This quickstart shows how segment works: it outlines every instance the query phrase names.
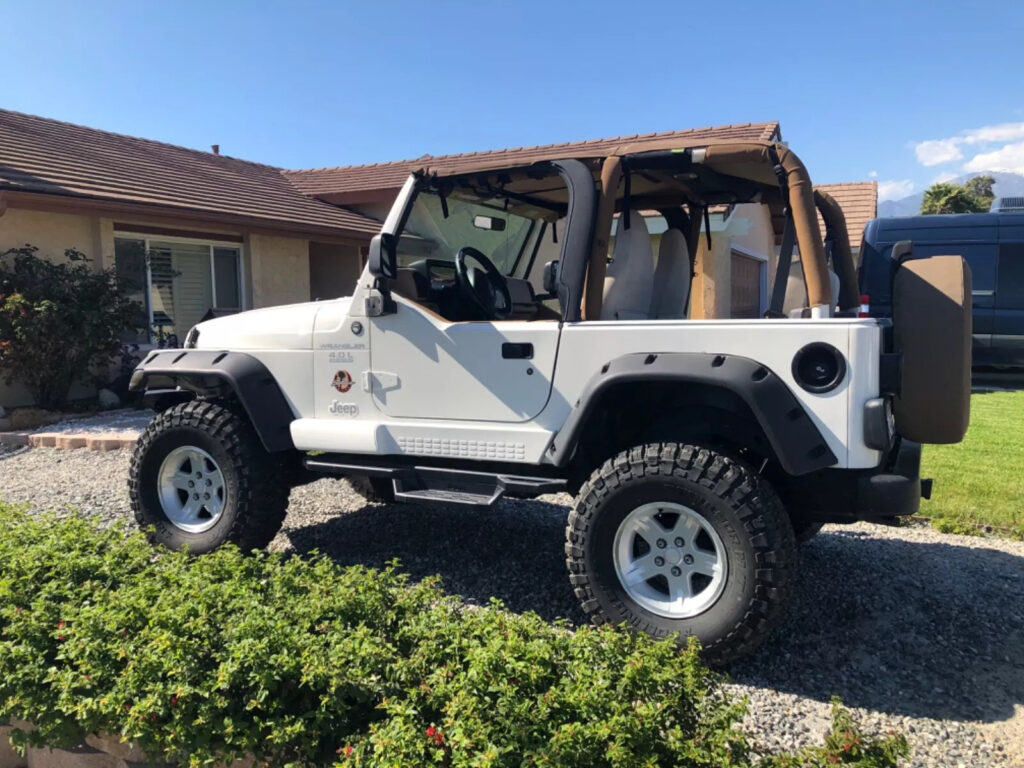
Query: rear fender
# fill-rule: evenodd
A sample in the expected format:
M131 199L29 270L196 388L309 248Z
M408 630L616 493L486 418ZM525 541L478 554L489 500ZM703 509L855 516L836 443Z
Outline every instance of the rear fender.
M545 456L546 462L565 467L571 459L588 418L594 415L603 394L613 387L632 382L673 382L697 384L728 390L740 398L749 408L761 427L780 465L789 475L801 475L835 465L838 461L817 427L783 380L762 364L744 357L701 353L627 354L612 360L590 379L562 428L552 441Z

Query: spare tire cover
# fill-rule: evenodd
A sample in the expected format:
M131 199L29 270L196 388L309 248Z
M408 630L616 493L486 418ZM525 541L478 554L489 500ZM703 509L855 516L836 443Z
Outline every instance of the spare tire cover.
M957 443L963 438L969 423L972 330L971 275L969 267L962 257L949 255L903 261L895 272L892 291L894 346L903 355L902 389L894 404L896 430L907 439L922 443Z

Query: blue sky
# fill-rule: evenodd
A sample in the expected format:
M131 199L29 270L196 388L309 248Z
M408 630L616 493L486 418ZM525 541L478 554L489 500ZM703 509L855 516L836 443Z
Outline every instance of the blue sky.
M923 0L876 2L541 2L345 1L321 2L206 1L65 2L0 0L5 65L0 84L0 107L203 149L219 142L223 153L290 168L319 167L740 122L775 120L818 182L862 180L876 173L885 197L919 191L937 178L985 167L1024 171L1024 3Z

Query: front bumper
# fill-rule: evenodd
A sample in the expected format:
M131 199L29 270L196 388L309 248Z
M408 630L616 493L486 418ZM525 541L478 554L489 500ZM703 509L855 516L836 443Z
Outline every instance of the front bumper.
M920 478L921 444L901 439L898 447L880 467L868 470L845 470L829 469L796 478L783 491L784 500L792 516L801 520L827 522L854 522L860 520L875 520L917 514L921 497L930 497L931 481Z

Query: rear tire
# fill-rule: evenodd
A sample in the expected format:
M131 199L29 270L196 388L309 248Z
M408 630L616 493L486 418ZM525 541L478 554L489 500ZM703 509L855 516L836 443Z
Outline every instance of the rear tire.
M279 531L285 517L290 489L284 464L266 451L248 420L224 404L194 400L171 407L157 416L143 433L135 447L129 471L129 488L132 511L139 526L144 529L152 542L177 550L186 549L195 554L207 553L231 541L245 551L266 547Z
M690 634L700 639L706 661L720 665L751 653L783 615L795 574L796 557L794 533L778 496L764 479L741 461L703 447L669 442L635 447L621 453L596 470L580 490L566 529L566 553L571 582L583 608L595 624L622 623L656 637L676 636L681 645Z

